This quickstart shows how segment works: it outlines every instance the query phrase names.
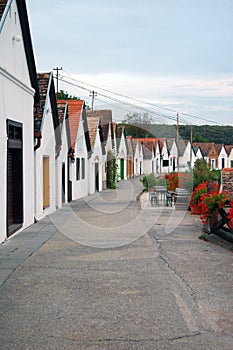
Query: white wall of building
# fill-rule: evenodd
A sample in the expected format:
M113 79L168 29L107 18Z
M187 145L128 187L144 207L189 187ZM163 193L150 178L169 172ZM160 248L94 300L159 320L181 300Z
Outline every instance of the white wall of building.
M228 165L228 156L224 146L222 146L221 150L218 157L218 169L221 170L224 168L226 168Z
M47 215L50 214L56 210L56 178L55 155L55 138L51 105L49 99L47 99L47 104L45 104L43 120L41 131L42 135L40 147L34 152L35 154L35 216L36 220L40 220ZM50 200L50 204L47 208L43 209L43 161L44 157L49 157L49 169L50 191L49 196Z
M63 193L62 184L62 168L64 163L65 173L65 181L64 202L66 203L68 200L68 151L67 128L68 119L64 119L63 122L62 128L61 137L62 142L61 149L59 156L56 160L56 207L61 209L62 205L62 195L63 197L62 191Z
M98 164L98 180L99 191L102 191L103 187L102 186L103 179L102 178L103 171L102 167L105 166L103 162L102 155L102 147L98 130L98 126L97 129L94 147L92 151L92 154L89 160L89 194L92 194L96 192L96 185L95 168Z
M0 242L6 238L7 230L7 140L6 121L9 119L23 124L23 226L18 232L32 224L34 221L34 173L33 150L34 145L33 132L33 113L34 91L31 87L30 79L23 42L19 19L17 12L16 2L13 1L11 7L11 16L8 14L0 35L0 121L1 125L0 132L0 165L1 163L0 172L1 183L0 190L0 210L1 214L0 227ZM16 42L12 39L14 35L18 35L20 42ZM16 12L16 21L14 14Z
M73 163L70 162L70 179L72 182L72 200L75 200L84 197L88 195L89 173L89 164L88 155L85 138L84 129L82 118L80 118L80 119L77 136L75 147L75 162ZM79 178L77 175L77 159L80 159L80 173ZM84 174L83 172L82 165L82 161L84 161Z

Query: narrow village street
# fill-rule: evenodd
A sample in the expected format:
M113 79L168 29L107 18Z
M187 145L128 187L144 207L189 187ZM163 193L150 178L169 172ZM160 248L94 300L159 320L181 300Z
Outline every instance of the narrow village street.
M232 272L233 244L211 235L208 241L200 240L201 224L199 217L163 206L153 207L137 199L143 188L138 178L132 180L119 182L117 190L107 190L73 202L33 225L0 245L0 289L1 293L0 314L0 349L8 350L45 349L53 350L68 349L95 350L99 349L180 350L232 350L233 338L233 276Z

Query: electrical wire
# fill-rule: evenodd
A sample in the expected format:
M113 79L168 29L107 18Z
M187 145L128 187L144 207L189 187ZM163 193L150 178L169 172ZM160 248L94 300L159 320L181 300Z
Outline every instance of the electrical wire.
M177 113L181 116L187 116L192 118L197 119L208 122L213 124L224 125L221 123L219 123L215 121L210 120L206 118L201 117L187 113L183 112L176 112L178 111L167 107L166 107L153 103L147 102L143 100L127 96L128 95L123 94L99 87L96 86L79 80L72 77L65 71L66 74L68 79L91 87L94 88L107 92L117 96L123 97L130 100L141 103L147 105L162 109L168 111L172 112ZM183 117L183 122L189 124L190 126L190 122L187 122ZM124 103L123 101L120 102Z

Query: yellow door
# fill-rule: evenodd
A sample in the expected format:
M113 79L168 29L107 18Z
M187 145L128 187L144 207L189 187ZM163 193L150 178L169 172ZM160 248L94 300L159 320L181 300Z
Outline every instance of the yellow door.
M44 209L50 206L50 180L49 163L49 157L43 157L43 209Z

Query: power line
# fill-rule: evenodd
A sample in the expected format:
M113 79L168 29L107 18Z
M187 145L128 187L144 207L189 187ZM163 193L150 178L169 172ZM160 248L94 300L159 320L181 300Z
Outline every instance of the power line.
M65 73L67 74L67 78L82 84L93 87L112 94L118 96L126 98L131 100L137 102L141 103L168 111L172 112L177 113L177 110L159 105L154 103L147 102L143 100L127 96L128 95L123 94L99 87L96 86L88 83L86 83L77 79L72 78L66 71ZM206 118L201 117L187 113L183 112L179 112L179 115L181 115L208 122L215 124L222 125L222 123L219 123L215 121L210 120ZM184 119L183 119L184 121L186 120ZM189 121L188 124L190 124Z

